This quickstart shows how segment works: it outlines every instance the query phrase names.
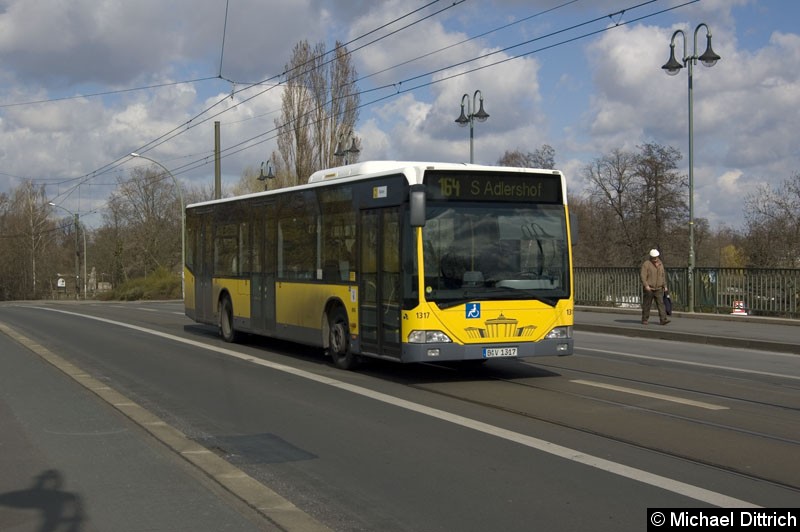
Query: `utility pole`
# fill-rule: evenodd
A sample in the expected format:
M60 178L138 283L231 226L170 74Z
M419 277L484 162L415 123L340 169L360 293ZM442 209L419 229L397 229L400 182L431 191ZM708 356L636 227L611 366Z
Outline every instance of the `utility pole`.
M221 199L221 173L220 150L220 122L216 120L214 124L215 128L215 149L214 147L215 155L215 199Z
M63 210L72 216L74 220L75 242L75 295L76 299L79 299L80 291L80 263L79 230L80 229L79 222L79 214L71 211L62 206L58 205L51 201L50 200L49 205ZM84 235L84 250L85 248L85 233Z
M79 230L79 217L78 213L74 213L75 241L75 258L76 300L79 299L80 287L80 263Z

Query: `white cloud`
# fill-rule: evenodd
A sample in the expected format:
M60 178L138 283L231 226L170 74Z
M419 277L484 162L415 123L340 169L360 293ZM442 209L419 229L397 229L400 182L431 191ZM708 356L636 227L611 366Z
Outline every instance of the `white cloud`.
M601 17L629 6L624 0L578 3L470 41L464 40L543 10L527 1L498 0L432 7L351 44L357 66L364 105L356 131L362 141L362 158L466 161L469 156L469 130L455 125L462 96L480 89L490 119L474 127L475 162L493 163L507 150L531 151L547 143L556 149L556 163L566 171L573 191L582 188L580 173L584 165L616 148L632 149L646 141L672 146L684 153L683 172L688 170L687 73L667 77L660 67L667 60L670 38L675 28L690 31L698 21L710 21L720 62L710 69L697 65L694 70L695 184L697 215L722 222L740 212L743 198L756 181L776 184L800 169L796 120L800 99L800 36L791 23L799 7L756 0L708 0L633 24L614 27L594 37L547 48L554 38L498 53L487 59L454 67L459 62L598 17L611 24L644 14L642 9L609 19ZM368 3L339 0L240 0L230 2L222 54L225 2L202 0L99 2L95 0L5 0L0 11L0 157L0 192L16 185L16 176L29 176L48 184L86 175L175 130L178 135L147 152L172 168L212 153L214 120L221 121L223 150L253 138L254 147L223 159L224 179L236 180L243 170L267 159L275 146L273 122L280 110L280 90L272 90L241 104L255 89L229 96L250 83L280 74L298 40L327 43L353 40L418 7L403 0L384 0ZM8 105L218 75L222 58L222 76L237 83L220 80L31 105ZM449 79L451 75L542 47L546 50ZM210 164L178 178L207 182L214 171ZM393 36L367 43L427 15L434 15ZM110 188L88 185L80 191L84 196L107 194ZM193 117L211 105L216 116Z
M711 69L698 63L693 69L693 126L697 215L723 222L741 208L744 195L751 188L744 174L777 182L786 178L800 163L796 146L796 121L787 118L796 115L800 104L800 36L775 33L767 45L754 51L738 49L734 28L722 25L713 29L713 47L723 58ZM681 27L688 32L691 53L693 33L680 24L672 28L643 26L607 33L588 48L596 90L586 122L592 135L585 140L591 151L602 153L613 147L631 149L645 140L676 147L683 155L683 171L688 173L688 76L685 68L675 77L666 76L659 67L668 59L670 37L673 30ZM705 50L705 32L701 28L698 38L698 55ZM676 54L682 55L683 41L677 37ZM735 187L731 176L736 176L735 191L724 187ZM727 14L733 6L725 3Z
M740 180L743 175L741 171L736 170L734 171L728 171L719 176L716 181L719 190L726 193L740 194L741 189Z

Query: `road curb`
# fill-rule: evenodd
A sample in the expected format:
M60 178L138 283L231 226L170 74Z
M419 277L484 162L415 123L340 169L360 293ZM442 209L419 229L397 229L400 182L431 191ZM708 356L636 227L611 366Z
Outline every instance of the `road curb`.
M754 349L800 355L800 345L750 339L721 337L717 336L670 331L663 328L659 329L652 327L639 329L635 328L576 323L573 328L578 331L583 331L641 338L659 339L737 348Z
M770 324L777 325L784 325L800 327L800 319L761 316L743 315L702 313L692 313L680 311L675 311L671 314L676 317L686 317L694 319L737 322L745 321L749 322ZM612 307L580 306L575 306L575 311L590 312L621 314L639 317L641 314L641 308L629 308L631 309Z
M649 327L631 327L612 325L581 323L577 314L574 326L575 330L642 338L651 338L736 348L754 349L800 355L800 340L796 343L754 339L748 338L736 338L670 330L669 326L663 327L656 325ZM756 316L678 312L673 312L673 317L714 321L737 322L746 322L800 327L800 320L796 319ZM641 316L641 310L610 307L576 306L575 310L580 312L595 313L617 314L631 316L638 321ZM800 338L800 330L797 337Z

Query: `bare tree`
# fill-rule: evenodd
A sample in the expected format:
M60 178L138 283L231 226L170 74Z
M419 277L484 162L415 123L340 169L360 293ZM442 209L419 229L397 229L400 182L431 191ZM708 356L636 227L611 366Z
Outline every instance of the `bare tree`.
M747 265L747 260L743 245L743 236L741 232L721 224L721 226L712 231L709 231L708 237L703 239L702 252L698 252L698 258L702 257L702 262L698 261L698 266L703 267L738 268L745 268Z
M606 219L605 248L612 252L609 258L619 265L636 265L641 259L644 250L654 247L672 252L674 256L684 248L679 235L687 214L685 194L682 190L686 183L684 177L675 171L680 155L675 149L654 144L643 144L637 153L615 150L610 154L594 161L584 169L584 177L589 183L591 200L596 209L609 211L613 215Z
M688 190L688 182L685 176L676 171L677 163L681 158L680 152L672 147L648 143L639 147L639 152L635 158L635 166L636 186L633 198L638 210L640 227L643 231L643 236L662 250L671 247L666 236L676 232L672 230L684 227L688 217L688 207L684 190Z
M286 86L283 93L281 117L274 122L278 131L278 149L280 157L273 159L278 175L284 179L288 185L303 183L314 171L335 165L334 152L337 141L352 133L357 120L360 98L355 83L357 73L346 48L338 42L331 54L326 54L324 43L319 43L312 48L307 41L302 41L295 46L291 60L286 66ZM277 188L281 183L276 179L273 186Z
M746 238L746 249L749 265L757 267L777 267L792 268L800 266L800 171L776 187L764 185L745 199Z
M186 205L199 202L208 201L215 199L215 184L209 181L210 182L195 184L191 184L187 186L184 192L184 197ZM223 183L222 197L226 197L226 188Z
M266 180L260 180L260 174L261 170L256 170L249 166L244 169L238 182L234 184L231 188L233 195L236 196L253 193L265 190L267 185Z
M122 216L121 210L117 206L118 199L113 198L103 216L105 224L95 232L94 263L98 265L101 280L107 280L111 282L112 286L116 286L128 280L128 273L125 266L127 261L125 244L127 231Z
M35 187L32 182L26 181L15 191L13 202L14 209L19 213L22 222L20 226L24 235L25 244L23 248L28 256L28 266L22 270L28 272L30 276L25 276L24 286L29 297L35 298L39 297L37 282L37 260L40 256L48 235L51 225L48 219L50 208L47 203L44 187Z
M533 152L522 153L519 149L512 151L507 150L504 154L498 161L498 165L506 166L532 168L555 169L555 150L550 145L544 144Z
M45 293L48 285L41 280L51 278L55 266L53 258L57 255L57 249L49 245L54 234L54 223L49 217L51 208L47 204L43 187L37 187L30 181L25 181L8 195L0 193L0 299L16 299L39 298Z
M160 169L153 168L137 168L132 171L130 180L120 182L117 190L111 196L105 216L106 226L114 229L102 236L113 239L111 244L119 263L107 265L113 272L121 267L125 278L133 276L144 276L160 267L172 270L180 268L181 251L180 247L181 217L179 205L180 201L174 186L169 177L165 177Z
M568 200L570 215L577 218L577 227L572 227L573 237L577 234L577 242L573 242L574 262L575 266L588 267L603 267L615 265L619 262L614 258L615 248L608 240L609 228L617 224L613 212L607 208L598 208L590 197L575 196L570 195Z
M10 201L8 195L4 193L0 193L0 300L8 300L13 298L11 289L13 285L12 276L14 259L12 250L18 247L15 242L16 235L14 233Z
M605 242L597 242L592 244L602 244L609 265L630 265L636 261L632 257L638 257L640 244L636 236L634 201L635 189L635 176L634 172L635 160L632 154L616 149L611 154L596 160L584 168L584 178L589 182L590 204L600 212L607 212L604 226Z

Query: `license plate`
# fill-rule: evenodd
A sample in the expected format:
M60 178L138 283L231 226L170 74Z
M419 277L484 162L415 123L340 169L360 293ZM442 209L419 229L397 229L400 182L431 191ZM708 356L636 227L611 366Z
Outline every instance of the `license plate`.
M518 352L517 351L517 347L501 347L497 348L483 348L483 358L502 357L516 357Z

